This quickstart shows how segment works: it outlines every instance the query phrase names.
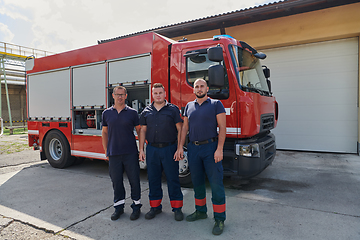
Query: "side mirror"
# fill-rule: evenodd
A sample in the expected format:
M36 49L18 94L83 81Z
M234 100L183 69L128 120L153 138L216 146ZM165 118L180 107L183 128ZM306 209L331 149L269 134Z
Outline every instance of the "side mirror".
M207 50L208 58L210 61L219 62L223 61L223 51L222 47L218 45L219 46L208 48Z
M264 59L266 58L266 54L265 54L261 52L258 52L254 54L255 57L263 60Z
M266 79L270 78L270 69L269 69L265 66L262 66L266 68L263 68L263 71Z
M270 77L270 69L265 66L261 66L263 67L263 71L264 75L265 76L269 91L271 94L271 82L268 78Z
M224 86L225 82L224 71L224 67L221 65L211 65L208 69L208 74L209 80L208 82L210 87L222 88Z

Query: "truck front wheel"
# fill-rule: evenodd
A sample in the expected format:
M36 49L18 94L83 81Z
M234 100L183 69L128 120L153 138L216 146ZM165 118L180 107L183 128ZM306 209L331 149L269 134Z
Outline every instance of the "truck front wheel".
M187 151L185 147L184 149L184 159L179 161L179 175L180 185L183 187L192 187L192 183L190 171L188 163Z
M75 159L71 157L70 148L69 144L66 138L61 132L57 131L51 131L48 135L45 140L45 153L48 160L48 161L52 167L57 168L65 168L71 165Z

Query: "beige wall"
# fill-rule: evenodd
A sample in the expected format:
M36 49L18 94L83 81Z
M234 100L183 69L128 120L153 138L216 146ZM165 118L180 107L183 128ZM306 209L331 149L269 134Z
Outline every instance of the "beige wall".
M284 46L328 40L359 36L360 34L360 3L352 4L316 11L284 17L258 22L231 27L225 29L226 34L230 35L237 39L248 43L257 49L261 49ZM176 40L186 37L190 40L210 38L214 35L220 34L220 30L212 30L214 31L203 32L195 34L177 37Z

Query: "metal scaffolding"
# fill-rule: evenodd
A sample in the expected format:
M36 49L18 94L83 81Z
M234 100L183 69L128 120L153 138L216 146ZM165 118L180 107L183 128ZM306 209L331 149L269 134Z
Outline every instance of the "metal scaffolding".
M42 57L54 54L50 52L40 50L7 43L3 42L0 42L0 118L2 118L2 99L1 95L2 87L2 82L4 82L8 112L9 116L9 121L11 128L13 122L12 120L8 88L8 84L21 85L25 85L25 61L29 56L36 57Z

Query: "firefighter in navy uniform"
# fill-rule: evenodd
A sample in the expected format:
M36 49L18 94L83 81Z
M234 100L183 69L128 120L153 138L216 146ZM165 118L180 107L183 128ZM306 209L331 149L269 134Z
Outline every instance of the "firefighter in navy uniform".
M225 194L223 182L223 168L222 164L223 154L223 147L226 136L226 115L224 107L220 101L208 98L207 93L209 89L206 82L202 79L197 79L194 83L194 92L196 96L195 100L187 104L184 111L184 123L182 128L181 137L178 148L176 160L183 159L183 146L189 130L189 144L187 145L189 166L194 187L195 197L195 207L196 211L192 214L186 217L186 220L191 222L197 220L207 218L205 175L206 174L209 180L212 192L212 200L215 223L212 232L215 235L219 235L223 232L224 226L226 205L225 204ZM219 127L219 135L217 132L217 127Z
M116 220L124 213L125 197L125 189L123 183L123 172L126 172L131 188L131 198L133 201L131 208L134 210L130 216L131 221L139 218L140 214L141 202L140 175L140 171L136 141L133 131L134 127L139 135L140 128L138 115L136 110L129 107L124 103L127 97L127 91L125 87L121 86L116 86L113 91L114 105L103 112L102 117L102 142L105 153L109 161L109 174L113 185L114 195L114 205L115 211L111 216L111 220Z
M162 212L162 205L161 205L163 194L161 185L162 171L165 173L168 187L168 192L172 209L174 213L175 220L179 221L183 220L183 214L181 209L183 205L183 196L181 190L179 179L179 163L175 159L177 148L177 143L180 139L180 133L182 125L179 108L165 100L166 94L163 84L155 83L152 88L153 103L145 108L141 114L140 119L141 128L139 142L139 157L141 161L145 161L144 143L146 138L147 142L146 151L146 159L149 187L149 198L151 209L145 216L146 219L152 219L158 214Z

